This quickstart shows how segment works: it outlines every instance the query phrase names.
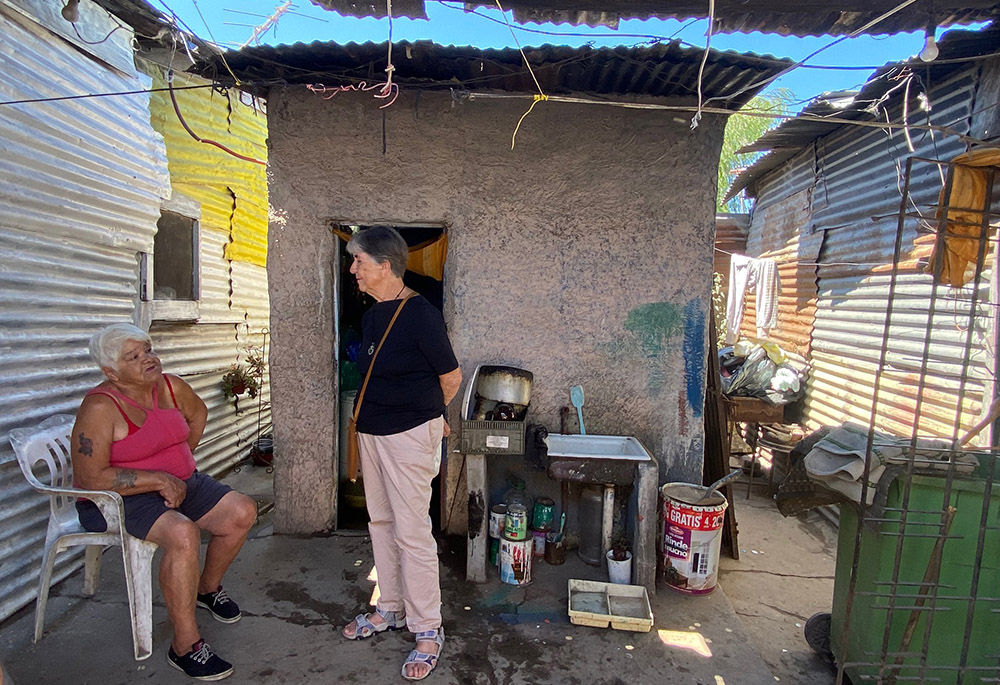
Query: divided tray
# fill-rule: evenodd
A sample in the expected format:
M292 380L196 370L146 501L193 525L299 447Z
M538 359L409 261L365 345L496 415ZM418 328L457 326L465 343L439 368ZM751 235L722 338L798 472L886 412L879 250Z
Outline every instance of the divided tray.
M653 623L653 615L645 586L614 584L602 582L571 579L568 581L569 615L572 624L603 628L610 627L614 629L638 632L649 632Z

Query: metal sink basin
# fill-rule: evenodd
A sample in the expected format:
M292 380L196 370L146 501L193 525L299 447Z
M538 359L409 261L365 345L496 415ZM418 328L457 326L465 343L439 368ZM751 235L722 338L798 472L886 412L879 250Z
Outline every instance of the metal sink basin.
M548 475L554 479L593 484L614 484L618 485L633 484L638 463L651 461L651 456L636 438L627 436L549 434L546 439L549 460Z

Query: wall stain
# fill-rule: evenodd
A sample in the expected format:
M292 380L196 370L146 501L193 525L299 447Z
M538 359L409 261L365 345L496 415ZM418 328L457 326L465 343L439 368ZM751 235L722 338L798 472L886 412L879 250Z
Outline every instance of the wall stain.
M468 534L470 541L478 536L481 525L485 516L485 503L482 491L477 491L469 494L468 509Z
M680 333L684 324L681 310L677 305L667 302L655 302L641 305L632 309L628 314L623 327L637 336L639 345L646 357L657 357L662 355L666 341Z
M691 406L694 417L700 417L703 412L705 397L705 363L706 359L705 340L705 314L700 299L691 299L684 308L684 337L683 344L685 381L686 385L688 402Z

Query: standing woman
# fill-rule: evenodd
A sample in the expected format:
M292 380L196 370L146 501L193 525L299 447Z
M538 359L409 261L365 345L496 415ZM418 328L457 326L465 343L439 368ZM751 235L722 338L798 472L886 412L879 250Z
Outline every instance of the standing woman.
M416 645L402 666L403 678L422 681L435 667L444 642L437 552L429 515L432 481L440 468L441 440L451 432L443 416L446 405L455 397L461 382L461 370L448 339L442 315L432 304L402 284L409 252L405 241L393 228L378 226L356 233L346 248L353 257L351 269L360 290L377 300L362 320L362 348L357 367L363 377L372 368L357 420L362 471L380 596L375 612L360 614L341 631L346 639L364 639L389 629L407 628L416 635ZM397 309L399 313L375 360L371 362Z

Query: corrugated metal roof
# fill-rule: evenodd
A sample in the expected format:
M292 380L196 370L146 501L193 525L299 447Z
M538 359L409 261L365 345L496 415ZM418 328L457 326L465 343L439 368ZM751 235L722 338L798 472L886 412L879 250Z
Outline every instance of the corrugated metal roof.
M743 148L739 152L773 151L754 163L735 179L726 194L726 200L748 187L753 195L753 187L770 171L779 167L805 146L845 125L841 123L828 123L802 118L802 115L823 117L834 116L840 119L871 121L875 119L873 103L879 102L899 82L893 78L908 70L916 72L925 84L938 84L955 72L968 67L970 58L993 53L1000 44L1000 27L991 27L982 31L951 31L944 35L939 43L939 58L933 62L926 63L916 58L883 66L870 78L859 92L853 94L846 92L824 93L803 109L800 116L786 121ZM901 92L892 96L899 100L903 97Z
M525 49L525 55L546 94L583 93L601 95L626 95L668 97L693 97L696 93L697 75L704 50L682 47L677 41L648 47L580 48L548 45ZM276 82L301 84L314 83L376 83L384 78L388 43L316 43L254 47L226 53L227 63L240 78L263 87ZM402 42L393 44L394 81L405 87L526 92L538 91L519 50L445 46L426 41L412 43ZM777 74L792 62L787 60L747 53L710 50L702 80L704 96L725 98L762 79ZM224 81L229 73L217 62L202 71ZM758 89L752 89L734 98L729 104L736 107L749 99Z
M714 14L716 31L726 33L756 31L800 36L831 35L847 35L860 29L898 5L897 0L855 0L851 2L838 2L835 10L826 2L803 0L717 0ZM512 11L518 23L586 24L616 27L620 19L688 19L707 18L708 3L700 0L545 0L508 0L503 7ZM996 17L998 7L990 0L962 0L954 3L943 0L921 0L876 23L866 33L881 35L924 29L932 18L937 26L974 23ZM313 4L346 16L386 17L386 4L382 2L357 2L353 0L312 0ZM423 0L394 0L391 13L396 17L426 18ZM495 7L494 3L472 2L467 7Z

